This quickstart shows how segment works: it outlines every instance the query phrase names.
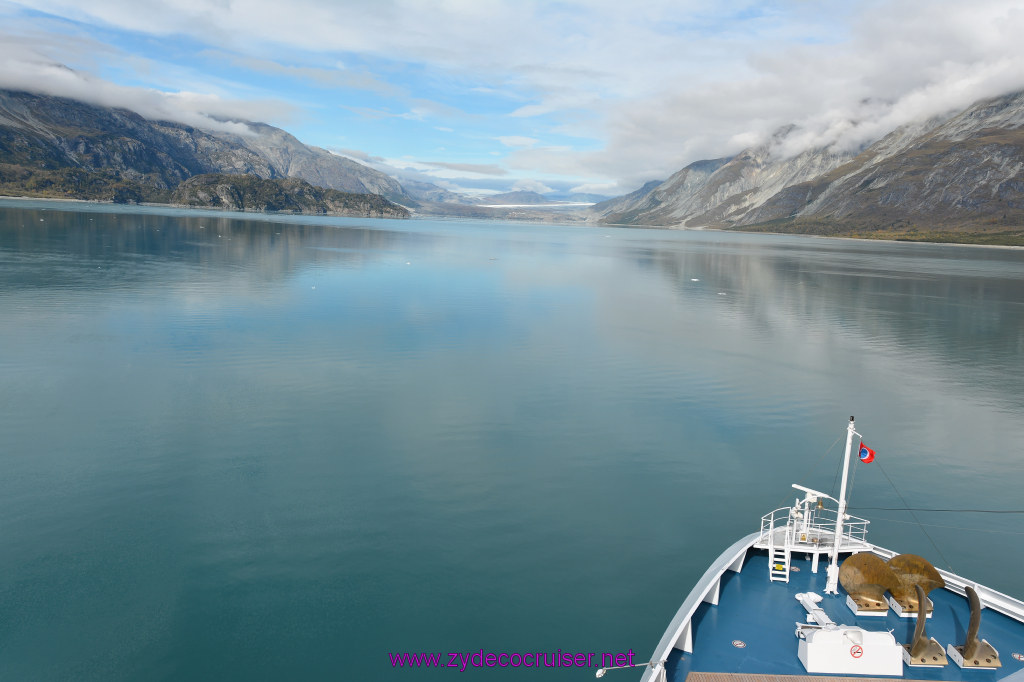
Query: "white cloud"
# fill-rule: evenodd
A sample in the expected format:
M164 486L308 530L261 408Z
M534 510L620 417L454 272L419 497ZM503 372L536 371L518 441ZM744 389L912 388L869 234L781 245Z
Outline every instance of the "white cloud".
M400 182L412 181L430 183L451 191L472 195L481 195L501 193L517 190L528 190L542 193L567 190L572 185L562 182L545 183L536 180L512 177L506 173L500 175L472 172L482 170L495 170L486 164L482 169L478 164L465 169L465 164L444 164L448 167L441 167L436 163L429 163L403 158L398 159L375 156L361 150L345 149L336 149L331 152L347 157L398 178Z
M1018 3L985 0L968 5L956 2L916 2L908 0L873 5L852 22L849 38L834 45L806 45L750 53L750 72L737 79L662 93L653 98L622 105L611 116L606 150L598 155L583 155L607 174L614 168L632 168L636 186L649 177L640 171L646 161L655 177L662 177L694 160L725 155L763 141L778 127L793 122L801 128L780 152L791 155L809 147L834 145L853 150L907 123L962 109L978 100L1024 87L1024 13Z
M373 92L387 96L394 96L404 94L402 89L381 80L365 72L356 72L348 69L339 62L335 68L328 68L282 64L270 59L234 56L219 50L209 50L203 55L215 59L224 59L239 67L251 70L257 73L303 80L322 88L348 88Z
M620 189L616 183L586 183L572 187L569 191L572 193L611 195L616 194Z
M528 191L543 194L554 191L552 188L539 181L530 179L522 179L516 181L512 186L513 191Z
M613 100L603 106L604 148L595 151L552 148L519 149L507 158L510 168L585 177L594 175L617 179L619 191L629 191L652 179L662 179L694 160L731 155L748 146L764 143L777 128L792 123L800 128L778 152L791 155L809 147L834 145L853 150L907 123L959 110L982 98L1024 88L1024 13L1018 2L983 0L967 5L953 1L895 0L858 8L859 14L843 20L845 29L834 41L792 45L776 40L737 43L744 64L729 61L709 63L703 76L690 80L665 79L671 87ZM726 43L711 40L711 50Z
M539 141L534 138L523 136L500 136L496 139L502 144L509 147L532 147Z
M7 36L0 43L0 88L26 91L40 94L62 96L101 106L127 108L149 119L176 121L201 128L245 134L251 132L245 125L224 119L261 120L288 118L294 108L284 103L264 100L241 100L224 98L216 94L184 91L166 92L150 88L121 86L86 72L77 71L53 60L49 54L44 36L23 37ZM64 41L59 51L90 50L93 46L88 42Z
M352 88L391 98L393 103L352 108L399 124L428 120L439 129L463 130L475 116L491 125L477 139L497 139L510 149L508 167L539 178L558 174L583 183L615 184L625 192L647 180L666 177L690 161L727 155L765 139L779 126L793 122L800 127L779 153L792 153L804 146L835 144L853 149L906 122L965 107L977 99L1024 87L1024 10L1018 0L875 0L869 2L781 0L768 6L754 0L647 0L633 4L614 0L569 0L559 3L484 0L425 3L396 0L348 3L292 0L285 9L270 0L160 2L156 0L30 0L23 7L91 24L160 36L183 35L238 56L238 65L327 87ZM28 83L62 93L202 122L215 115L239 116L242 103L214 90L168 94L118 87L92 76L62 74L54 68L57 41L33 53L11 48L0 53L3 84ZM600 141L584 149L539 145L535 139L518 134L526 117L534 130L582 134ZM246 117L267 119L284 114L280 102L256 102L246 106ZM457 161L433 170L457 172L467 157L463 149ZM487 107L474 110L462 94L487 99ZM418 69L427 74L420 84L405 75ZM310 54L324 57L318 65L301 63ZM492 126L501 118L509 121L508 133Z
M496 164L485 164L465 163L434 161L420 162L427 167L437 168L464 173L470 173L478 175L491 176L503 176L508 174L508 170Z

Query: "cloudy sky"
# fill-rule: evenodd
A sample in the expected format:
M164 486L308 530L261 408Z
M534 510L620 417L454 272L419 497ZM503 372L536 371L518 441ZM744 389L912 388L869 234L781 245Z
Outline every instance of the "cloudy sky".
M854 148L910 121L963 108L974 101L1024 87L1024 3L1004 0L794 0L775 2L663 0L562 0L554 3L517 0L179 0L173 3L150 0L0 0L0 87L28 89L131 108L147 116L213 127L223 118L261 120L284 128L306 143L341 152L403 178L422 179L456 190L557 189L621 195L652 179L662 179L694 160L724 156L763 140L782 124L796 123L800 130L789 148L835 144Z

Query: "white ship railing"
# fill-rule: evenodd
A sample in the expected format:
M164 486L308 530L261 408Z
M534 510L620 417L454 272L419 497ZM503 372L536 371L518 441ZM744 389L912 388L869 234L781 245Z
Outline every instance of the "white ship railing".
M760 534L755 546L764 547L771 545L779 547L783 546L800 551L813 551L817 548L824 550L832 547L835 537L837 510L829 507L818 508L812 506L795 509L791 507L780 508L762 516ZM868 544L866 540L869 520L847 514L844 520L840 546L840 550L847 548L864 549Z
M935 567L945 583L945 589L961 596L966 596L965 586L970 586L977 592L982 608L989 608L1008 616L1020 622L1024 622L1024 602L994 589L974 581L969 580L953 572ZM888 549L872 545L871 551L887 561L897 555L898 553Z

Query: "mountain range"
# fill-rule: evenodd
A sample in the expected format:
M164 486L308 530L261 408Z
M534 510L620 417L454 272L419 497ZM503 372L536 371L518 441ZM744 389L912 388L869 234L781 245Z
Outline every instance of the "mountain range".
M780 152L788 138L799 130L791 126L779 130L768 142L730 157L693 162L662 182L650 182L633 193L594 205L587 218L594 222L610 224L728 228L906 238L944 237L972 233L992 236L994 241L1024 244L1024 91L977 102L964 111L903 126L859 150L845 152L829 146L786 156Z
M0 189L48 195L92 199L109 199L121 196L141 197L145 201L166 202L181 182L196 175L213 173L244 174L267 180L298 178L318 187L352 193L377 194L401 205L418 206L416 195L444 191L426 183L410 191L392 177L327 150L307 146L283 130L262 123L232 122L237 132L203 130L170 121L152 121L128 110L101 107L62 97L0 90Z
M784 152L803 131L795 126L782 127L766 142L731 156L693 162L663 181L652 181L633 192L575 212L549 209L552 193L514 192L474 200L429 183L399 180L346 157L304 144L282 129L250 121L224 121L220 130L202 130L176 122L150 120L125 109L101 107L62 97L0 90L0 193L127 201L170 202L181 183L200 175L249 176L278 183L278 188L222 178L192 184L206 200L226 206L270 197L319 213L329 204L308 205L315 193L298 184L279 184L291 178L338 192L378 195L417 212L481 218L579 220L602 224L757 230L878 237L1024 244L1024 91L981 101L962 111L908 124L854 150L830 146L793 153ZM594 196L558 197L562 201L601 199ZM376 204L363 203L359 210L380 211ZM507 204L501 208L472 204ZM329 205L343 205L336 196Z
M313 193L285 179L303 180L314 187L349 193L378 195L418 213L490 219L552 220L552 216L539 209L534 211L476 206L477 200L423 181L401 181L346 157L303 143L286 131L263 123L244 121L223 121L223 130L203 130L171 121L149 120L129 110L101 107L68 98L0 89L0 194L137 202L167 203L187 197L189 205L232 206L287 206L281 209L320 213L347 203L334 199L310 203ZM182 194L175 191L190 178L202 175L252 176L272 184L218 178L213 192L209 182L194 183ZM362 202L357 210L378 211L373 203ZM538 196L538 203L549 203L552 199Z

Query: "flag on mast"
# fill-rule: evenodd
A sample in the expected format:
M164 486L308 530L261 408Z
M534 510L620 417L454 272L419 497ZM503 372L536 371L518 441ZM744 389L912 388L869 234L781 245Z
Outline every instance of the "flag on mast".
M860 460L864 463L869 463L873 461L876 454L874 450L869 448L861 441L859 448L859 454Z

